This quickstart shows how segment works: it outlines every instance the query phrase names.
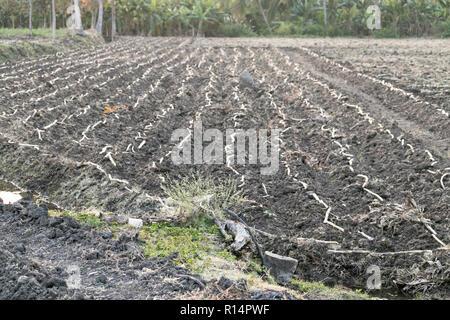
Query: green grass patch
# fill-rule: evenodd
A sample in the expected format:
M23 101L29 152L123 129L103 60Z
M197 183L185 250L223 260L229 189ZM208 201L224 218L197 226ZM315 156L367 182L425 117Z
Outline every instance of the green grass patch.
M315 295L322 296L333 299L354 300L367 300L372 298L360 289L353 291L349 289L332 288L325 285L321 282L312 282L304 281L292 278L290 283L304 293Z
M53 210L49 210L49 216L70 216L74 218L75 220L84 225L86 225L98 230L103 230L107 228L108 224L104 221L103 221L94 213L88 211L76 212L74 213L66 211Z
M177 251L179 255L175 258L175 262L180 265L183 265L189 269L199 271L208 266L208 255L215 255L227 259L235 259L234 255L218 245L214 239L220 236L216 226L204 226L200 227L186 226L175 226L168 223L161 223L143 227L139 238L146 242L143 244L144 252L147 257L165 257Z
M9 60L13 58L14 57L14 53L11 46L7 44L4 44L0 43L0 62L4 61L5 60Z
M166 223L154 224L144 228L140 237L145 240L145 252L148 257L165 257L176 250L179 254L175 262L199 273L205 272L207 268L218 269L236 262L236 258L234 254L225 249L226 244L215 223L215 218L222 218L224 208L234 209L245 200L243 193L232 180L219 180L193 173L182 179L176 180L167 177L162 187L167 196L159 214L164 218L170 217L172 224Z
M29 29L24 28L20 29L0 28L0 37L12 37L16 36L25 37L29 36ZM51 38L52 36L52 30L50 29L44 29L40 28L42 29L33 29L32 32L32 36L34 37ZM56 37L63 37L67 35L67 30L65 29L56 29L55 33Z
M107 223L103 221L99 218L93 214L88 212L80 212L78 213L73 214L69 214L67 215L71 216L81 223L89 226L96 229L102 229L107 226Z
M200 272L214 263L214 258L218 258L228 261L235 261L236 257L232 253L225 249L219 232L216 226L210 221L204 220L201 225L191 226L177 226L167 223L160 223L142 227L139 232L139 237L143 242L144 254L149 258L168 256L174 252L179 252L174 262L196 272ZM109 224L101 219L98 214L89 211L73 212L54 210L49 210L49 216L57 217L62 216L70 216L83 225L87 225L96 230L100 231L109 230L117 237L123 232L130 229L137 230L129 225L123 225L116 223Z

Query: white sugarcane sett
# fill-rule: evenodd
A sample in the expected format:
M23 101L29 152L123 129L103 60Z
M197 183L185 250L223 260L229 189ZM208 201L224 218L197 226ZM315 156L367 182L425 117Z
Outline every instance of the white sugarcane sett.
M111 182L117 182L123 184L128 184L129 182L121 179L115 178L104 170L98 165L95 165L95 167L104 173L108 178ZM22 143L18 145L20 145L28 147L32 147L38 150L40 148L36 145L26 144L22 144ZM86 130L83 133L83 139L89 139L86 135L87 132L91 129L89 125ZM91 107L88 107L83 110L80 114L76 115L77 117L87 113L87 110ZM106 157L108 157L113 164L114 165L116 164L112 158L111 153L108 153ZM57 122L54 122L47 126L46 125L46 129L49 129L54 126ZM69 117L66 115L62 121L63 123L68 117L70 121L70 119L73 115ZM94 126L94 128L99 124L101 122L97 122ZM131 192L131 191L132 190L127 187L125 188ZM30 118L29 116L25 122L29 120ZM37 112L35 109L33 115ZM38 131L39 135L41 131ZM94 163L90 163L91 165ZM50 107L49 110L51 109Z
M410 254L418 254L426 256L432 256L433 253L438 252L445 251L449 251L450 249L450 248L446 247L443 247L432 250L411 250L392 252L375 252L367 250L330 250L326 251L329 253L338 254L365 254L369 256L374 256L378 257L385 256L392 256Z
M367 176L360 174L358 174L357 177L360 177L364 179L364 182L362 186L362 189L370 194L374 196L381 202L385 201L383 199L383 198L374 192L366 188L367 185L369 180Z
M358 114L363 115L365 120L369 122L369 123L373 123L374 119L370 117L368 113L364 113L360 107L356 105L352 105L347 103L345 103L346 106L354 108L358 110ZM308 73L309 79L314 80L314 82L326 88L330 93L330 94L338 100L343 95L341 94L337 95L336 91L334 90L330 90L328 86L325 84L321 83L321 82L311 78ZM404 139L400 137L396 140L400 142L402 146L408 146L411 152L414 153L414 149L411 144L406 144ZM387 133L390 135L391 139L395 138L393 134L388 129L384 129L382 124L378 123L378 125L382 130L382 131ZM437 162L433 157L430 152L426 150L425 152L427 153L429 157L431 162L432 162L431 165L434 166ZM354 172L354 171L351 165L352 163L352 158L349 162L350 166L349 167L352 172ZM372 194L378 198L379 196L375 194L371 191L366 189L366 191Z
M352 172L355 170L352 167L353 157L354 156L344 151L350 146L343 147L337 140L332 141L337 144L341 149L341 154L347 157L349 163L349 167ZM365 120L370 123L374 123L374 119L370 117L368 113L364 113L360 107L351 105L351 107L358 109L358 113L364 116ZM322 126L321 130L331 133L331 139L336 138L336 134L337 130L334 128L328 129ZM375 196L378 200L383 201L383 200L380 196L368 189L364 185L364 190L369 193ZM328 90L339 100L343 98L342 94L338 94L335 90ZM320 108L315 108L321 113L319 114L323 117L329 118L323 109L319 107ZM368 240L374 238L360 231L357 232ZM324 204L324 202L318 198L318 196L314 193L310 194L320 203ZM344 229L332 223L329 225L331 225L341 231L344 231ZM305 98L304 101L308 107L311 108L311 104ZM300 71L297 65L296 70ZM323 84L324 87L328 87L327 85ZM266 58L268 58L270 62L270 56ZM327 218L326 221L329 222Z
M27 90L20 90L20 88L23 88L25 84L33 84L37 80L37 76L40 75L42 80L46 80L50 78L54 79L59 72L64 71L65 74L70 70L89 65L93 64L93 61L89 59L86 59L89 54L84 55L80 55L77 59L71 59L69 67L66 63L51 62L39 65L40 67L35 69L34 71L28 71L36 66L32 66L28 68L21 69L17 69L9 75L0 79L0 83L8 81L14 81L12 85L6 85L10 89L17 88L19 93L23 93ZM26 74L29 76L24 80L20 74ZM109 55L108 50L102 53L105 56ZM17 93L17 91L12 91L10 91L15 95L11 95L13 98ZM36 87L39 88L44 88L45 84ZM53 68L57 68L51 72L47 72ZM104 59L111 59L111 57L107 57ZM33 92L37 89L32 89L34 90L28 92ZM54 84L53 80L49 83ZM62 68L58 66L64 66Z
M36 129L38 135L38 139L42 141L43 140L42 137L41 132L44 132L44 130Z
M74 63L76 65L80 62L85 61L88 57L95 61L100 58L111 54L111 51L118 52L129 51L133 41L129 40L122 43L115 43L111 45L105 45L97 47L93 52L91 48L85 48L74 51L64 53L60 52L56 54L56 61L53 60L54 56L52 55L47 55L37 59L28 59L25 61L14 64L17 66L22 66L22 68L15 68L13 72L1 73L4 77L7 73L9 76L19 74L27 74L34 75L39 73L45 66L45 70L52 70L52 67L56 69L62 66L70 65ZM52 60L48 62L43 62L46 60ZM33 67L37 70L32 71ZM41 68L36 68L37 65ZM110 49L112 45L113 50ZM25 67L25 66L30 65L32 66ZM19 79L19 76L15 77Z
M310 80L319 85L325 88L333 97L339 101L343 94L339 93L339 95L336 90L330 89L328 85L312 77L310 73L306 73L306 77ZM364 112L360 106L347 103L344 103L345 106L356 109L358 112L358 114L363 116L365 120L372 124L375 120L374 118L370 117L369 113ZM378 125L382 131L388 134L392 138L390 139L395 139L395 137L390 130L384 128L382 124L378 123ZM404 139L397 139L401 144L403 146L407 145L414 154L414 147L410 144L406 144ZM431 155L431 153L427 152L429 154L430 160L433 163L430 165L434 166L437 163ZM275 51L279 53L279 54L283 56L285 55L276 49ZM300 71L300 67L295 70Z
M446 188L444 184L444 178L448 175L450 175L450 172L443 174L440 179L440 183L443 189L445 190ZM446 170L450 169L448 168L444 169Z
M192 133L192 129L194 124L194 120L191 120L187 129L189 133L177 146L178 149L183 148L183 145L188 142L191 137ZM216 77L212 70L210 65L208 68L210 79L208 83L207 89L214 88L212 84L218 81L211 81L211 77ZM169 105L169 107L160 114L160 121L167 117L165 116L170 110L174 110L174 105ZM205 107L208 107L208 105L201 105L195 115L195 119L200 119L203 111ZM186 65L187 62L191 61L194 56L194 54L198 52L198 50L192 52L192 54L182 61L182 65ZM172 154L172 150L170 150L158 160L160 164L167 158ZM211 49L208 48L207 52L203 52L201 60L206 61L206 56L211 53ZM189 73L180 86L183 86L186 81L190 79L193 75ZM151 124L146 126L146 128L150 129L155 125ZM209 90L205 93L208 94Z
M83 138L78 142L82 142L85 138L89 138L85 134L89 131L93 131L94 128L101 123L106 124L107 120L108 119L104 119L103 121L96 122L93 126L86 131L82 133ZM108 157L113 165L116 166L116 162L112 157L110 154ZM174 60L175 59L170 59L166 60L163 64L161 64L162 67ZM140 149L144 146L145 142L146 141L142 141L138 147L138 149ZM134 153L134 146L131 146L132 153ZM147 70L144 74L145 74L147 75L151 73ZM139 131L138 136L140 138L142 138L141 134ZM127 153L130 147L130 145L127 149ZM180 56L180 54L179 53L176 57ZM162 59L161 57L157 60L161 60ZM154 61L158 59L156 59L151 60Z
M106 159L107 157L115 168L117 166L112 156L111 152L108 152L105 156Z
M323 223L328 224L342 232L346 231L341 227L338 226L330 221L329 220L329 216L331 211L331 207L327 207L329 208L327 209Z
M80 82L78 81L56 90L53 92L35 99L31 99L30 101L38 102L46 99L58 93L72 88L80 84ZM116 67L105 70L98 72L93 76L88 76L97 79L107 74L108 72L115 71L118 66L117 64ZM150 64L154 61L150 60L149 62L146 54L134 60L129 61L125 64L132 66L134 62L141 60L147 61L148 64ZM96 84L91 87L94 88L99 88L120 77L116 75L112 77L108 77L108 79L99 85ZM76 98L77 101L80 101L91 93L87 93ZM131 74L132 67L130 67L127 72L121 73L120 78L127 74ZM84 80L88 77L86 74L83 80ZM152 55L158 52L154 52L150 55ZM65 102L64 106L68 105ZM28 121L30 117L28 117L27 120Z
M423 100L417 96L412 93L396 87L389 82L384 80L380 80L371 76L352 70L342 65L323 56L316 53L309 49L304 47L298 48L303 51L309 55L319 59L329 64L337 67L346 73L355 74L359 77L365 78L375 83L380 84L386 87L391 91L399 92L400 94L409 98L418 103L429 105L433 106L439 114L443 115L448 118L450 114L436 105Z

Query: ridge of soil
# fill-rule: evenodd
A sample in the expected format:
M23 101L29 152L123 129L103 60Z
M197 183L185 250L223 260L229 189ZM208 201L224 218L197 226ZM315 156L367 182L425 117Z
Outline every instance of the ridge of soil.
M69 50L72 50L80 48L93 48L106 44L103 38L87 31L85 36L77 36L72 37L69 35L62 37L57 37L54 42L51 39L43 37L13 36L4 37L0 36L0 66L8 64L13 62L47 55L51 55Z
M244 45L222 45L219 40L206 39L214 45L203 46L201 41L188 44L185 39L123 38L107 46L109 50L85 51L0 67L3 79L0 97L6 103L0 106L0 178L38 193L66 209L75 210L90 206L115 213L124 213L143 218L157 216L160 200L165 195L161 185L167 177L173 179L189 175L192 170L219 179L233 179L246 193L249 202L239 210L249 225L278 236L261 238L265 249L300 260L296 274L305 279L365 289L368 269L373 264L382 270L382 289L412 294L425 293L433 297L448 298L450 270L449 249L450 196L448 177L450 120L440 109L447 111L444 105L427 104L427 95L417 102L351 71L341 72L338 67L301 49L293 51L282 46L252 46L248 39ZM204 128L227 129L280 128L280 165L275 175L261 176L261 165L174 165L170 155L178 141L171 141L172 132L180 128L192 128L194 120L201 120ZM239 75L246 68L254 78L255 88L240 88ZM105 114L107 106L126 106ZM28 81L18 82L25 73L30 75ZM42 65L47 65L46 73L41 72Z

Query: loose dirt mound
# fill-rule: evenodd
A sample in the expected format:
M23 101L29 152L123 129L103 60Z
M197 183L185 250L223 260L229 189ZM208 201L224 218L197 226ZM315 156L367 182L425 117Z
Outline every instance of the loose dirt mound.
M123 235L118 239L104 239L110 237L82 226L71 217L49 217L45 206L38 206L26 201L11 205L0 205L0 299L159 299L176 298L197 290L200 286L190 278L189 273L183 268L174 267L171 257L161 259L144 259L141 247L136 242L136 237Z
M143 258L143 249L135 232L121 233L117 239L112 238L114 234L107 232L99 232L80 224L70 216L49 217L46 205L37 206L29 201L24 200L10 206L0 203L0 299L28 300L67 299L184 299L296 299L288 293L265 289L250 292L244 280L233 281L223 277L218 280L205 281L198 275L194 275L184 268L174 266L173 259L177 256L176 252L164 258L150 259Z
M48 55L73 49L82 48L89 48L92 50L99 46L104 45L105 41L101 36L91 34L87 36L78 36L72 37L68 35L60 38L58 37L54 42L48 38L20 36L0 37L0 62L7 61L5 64L15 61L43 55Z

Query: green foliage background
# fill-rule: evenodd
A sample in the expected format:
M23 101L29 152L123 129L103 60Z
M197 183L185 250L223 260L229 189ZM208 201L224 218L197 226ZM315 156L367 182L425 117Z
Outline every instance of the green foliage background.
M311 35L322 36L365 36L369 35L397 37L404 36L450 36L450 0L277 0L114 0L116 11L116 21L119 34L163 36L199 35L214 36L254 36L258 35L299 36ZM27 27L28 11L28 0L0 0L0 26L4 28ZM33 0L33 24L35 28L49 26L50 22L50 0ZM374 32L366 27L366 9L377 2L381 10L382 29ZM96 0L81 0L84 25L88 27L95 16L98 5ZM66 15L65 11L71 0L56 0L57 16L57 26L61 29L65 24ZM104 34L109 32L111 21L111 0L104 0ZM327 9L326 26L324 16L324 3ZM263 13L267 17L268 25L264 22Z

